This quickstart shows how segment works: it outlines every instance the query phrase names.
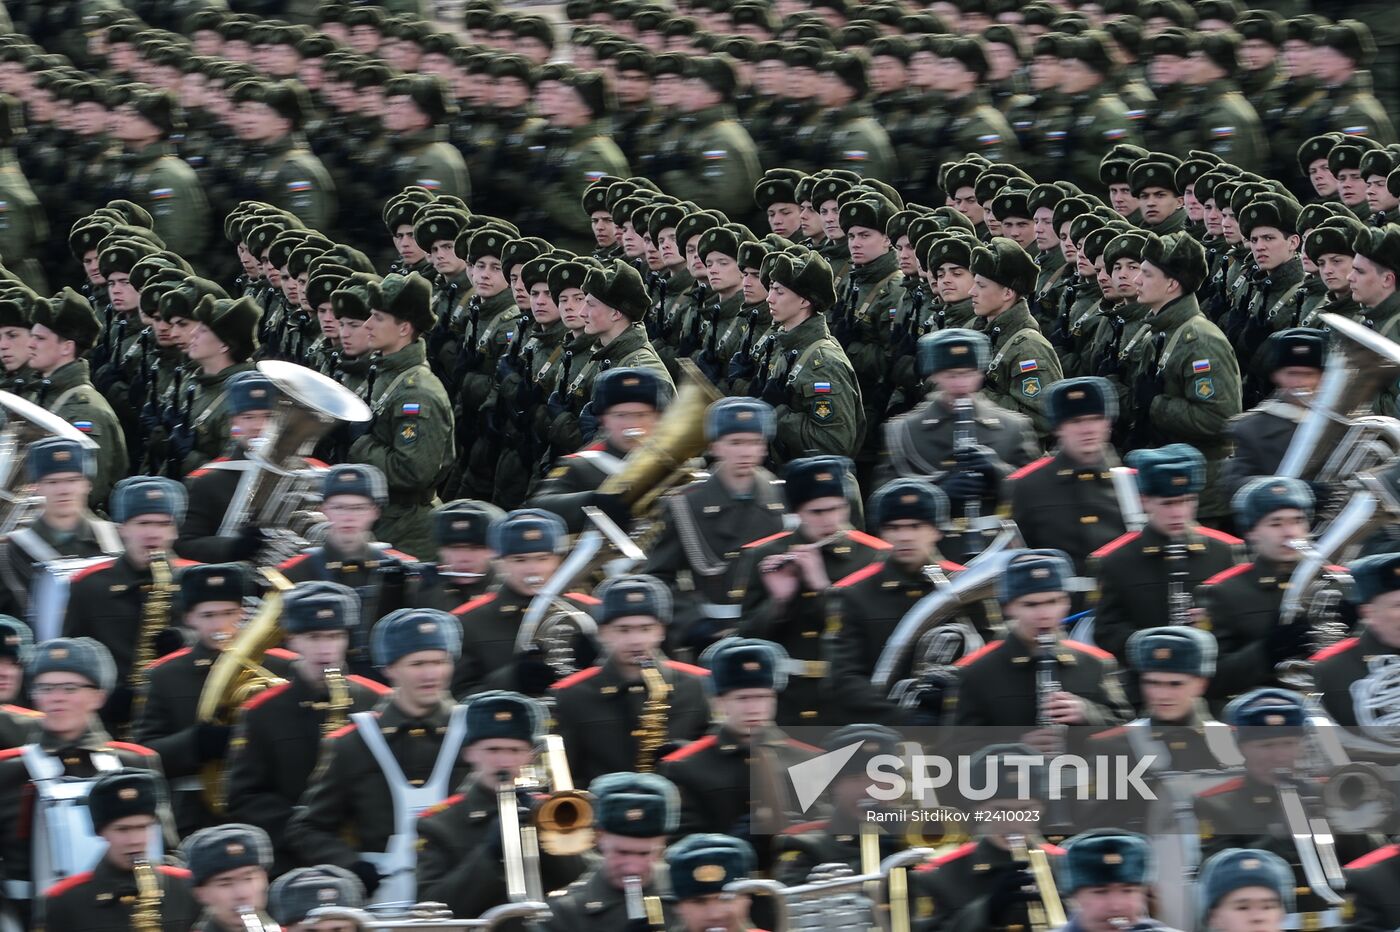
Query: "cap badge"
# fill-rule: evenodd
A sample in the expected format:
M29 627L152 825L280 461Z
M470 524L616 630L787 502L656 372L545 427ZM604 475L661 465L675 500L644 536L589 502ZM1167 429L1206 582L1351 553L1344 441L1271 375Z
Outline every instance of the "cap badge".
M900 502L903 504L915 504L918 500L918 495L911 493L900 496Z
M1187 484L1188 480L1186 476L1177 476L1172 478L1171 483L1174 486L1183 486Z
M640 808L634 808L626 811L625 817L627 821L632 822L641 821L644 817L644 811Z
M1264 720L1266 725L1283 725L1285 722L1285 716L1278 714L1270 714L1265 716Z
M226 845L226 854L231 857L238 857L243 855L246 850L245 846L239 842L231 842Z
M63 450L54 451L53 458L54 462L66 462L70 460L72 455L69 451Z
M118 791L118 798L124 801L131 801L136 799L140 793L133 787L124 787Z
M740 421L747 421L752 420L755 416L755 412L748 410L741 410L736 413L736 419Z
M815 480L819 482L829 482L833 481L833 474L826 472L815 474Z
M63 660L68 658L69 654L69 650L64 647L55 647L50 650L49 653L50 658L57 660Z
M1104 855L1102 860L1105 865L1121 865L1123 862L1123 856L1117 852L1109 852Z
M1083 400L1086 396L1085 392L1081 390L1073 390L1066 393L1066 399L1076 401Z
M966 355L969 351L969 347L965 345L954 345L949 348L950 355Z
M1153 652L1153 658L1157 660L1165 660L1170 659L1172 653L1170 648L1166 647L1158 647Z
M701 883L711 884L722 882L726 876L726 871L722 866L715 864L706 864L696 867L692 873L694 880Z
M644 593L640 592L631 592L626 594L626 601L630 603L640 603L645 601L646 597Z
M543 538L543 531L537 528L531 528L525 530L522 535L523 539L529 541L536 541Z
M249 391L250 398L261 399L266 397L267 393L265 389L255 388Z
M420 623L418 626L418 632L421 634L427 634L435 632L437 630L437 626L436 622L426 621Z
M319 619L331 619L335 617L335 611L331 608L324 608L317 611L316 616Z
M318 891L317 897L320 902L330 902L337 898L338 892L336 888L332 887L321 887Z
M747 661L742 664L742 669L747 672L756 672L761 670L762 666L760 662L756 661Z
M215 587L225 585L225 577L221 576L213 576L208 578L207 585Z
M622 380L622 385L625 387L636 387L640 385L640 379L635 377L629 377Z
M1037 567L1031 570L1031 577L1037 579L1042 579L1050 577L1050 569L1043 567Z
M146 498L153 501L164 498L164 492L158 489L151 489L146 492Z
M1249 858L1242 861L1240 865L1242 869L1251 871L1256 870L1260 867L1261 863L1258 859L1253 858Z
M494 720L502 722L507 721L512 721L514 717L513 713L509 711L499 711L494 714Z

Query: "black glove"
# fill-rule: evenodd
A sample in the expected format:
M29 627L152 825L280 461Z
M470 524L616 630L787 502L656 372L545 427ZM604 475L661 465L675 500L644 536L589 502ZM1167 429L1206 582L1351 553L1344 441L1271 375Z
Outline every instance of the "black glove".
M854 329L851 316L839 310L831 329L831 335L842 347L846 347L851 341L854 335Z
M170 434L168 449L169 456L177 462L181 462L193 452L195 439L193 430L189 425L181 424Z
M616 494L594 491L588 503L598 508L609 518L621 528L625 530L632 524L632 512L625 502Z
M162 419L160 409L153 403L148 401L143 406L139 417L142 435L147 438L151 438L162 425Z
M950 500L963 501L981 498L986 493L987 483L982 473L978 470L965 470L959 469L952 472L942 483L942 489Z
M236 538L230 542L228 549L228 557L231 562L248 561L253 559L262 549L267 539L260 527L253 525L249 525L242 528Z
M1058 317L1057 323L1050 336L1050 341L1053 347L1062 352L1067 351L1073 348L1073 340L1071 332L1070 322L1065 317Z
M1267 318L1257 314L1251 314L1244 326L1238 347L1241 360L1248 360L1273 330Z
M188 646L185 634L185 629L173 627L167 627L158 632L153 639L153 648L157 658L164 657Z
M232 726L209 723L201 723L196 726L195 742L197 758L202 762L221 760L225 757L232 732Z
M1137 409L1144 412L1149 411L1153 400L1161 393L1163 387L1160 379L1152 372L1143 372L1136 377L1133 388L1133 397Z
M515 683L517 691L529 696L539 696L545 694L548 690L559 678L558 674L544 659L544 651L538 646L534 646L517 658L515 666Z
M734 353L728 364L727 378L732 381L747 379L751 379L755 376L757 369L755 361L749 353L742 351Z
M759 398L775 409L786 403L788 397L787 384L786 380L781 378L771 378L766 381Z
M364 886L367 897L372 897L382 881L382 876L375 865L365 860L354 861L349 867L349 870L358 877ZM500 832L492 833L499 839Z
M718 356L711 353L708 349L700 353L695 360L700 371L713 383L721 382L721 374L724 370Z
M569 411L569 407L563 396L563 394L557 390L551 393L546 403L547 410L552 420Z
M599 428L599 421L597 415L593 411L591 402L585 404L578 417L578 426L585 443L591 443Z
M1113 352L1104 354L1098 362L1096 369L1096 375L1103 378L1121 377L1122 373L1122 364L1119 355Z
M1300 657L1311 652L1311 628L1307 623L1277 624L1268 634L1266 640L1266 650L1274 663Z
M1004 925L1014 915L1013 911L1018 905L1026 903L1039 895L1034 890L1035 882L1027 863L1023 861L1014 861L1001 867L996 882L988 893L988 922L993 925Z
M353 445L353 443L370 432L374 424L374 418L372 417L364 422L350 423L346 425L347 438L348 444Z

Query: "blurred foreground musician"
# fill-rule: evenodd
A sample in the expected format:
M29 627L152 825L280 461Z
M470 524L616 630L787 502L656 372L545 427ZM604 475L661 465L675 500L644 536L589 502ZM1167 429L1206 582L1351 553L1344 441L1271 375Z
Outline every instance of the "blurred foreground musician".
M504 850L520 841L503 839L498 796L503 785L509 788L534 757L536 744L542 735L545 711L540 702L514 692L490 691L477 694L467 704L462 756L471 771L454 795L421 813L418 824L420 843L417 868L419 900L445 903L458 918L474 918L495 906L509 902ZM542 850L538 864L543 891L559 890L578 878L588 865L580 855L557 857ZM528 825L534 816L533 807L540 802L526 790L511 790L510 805L519 807L519 825Z
M1152 854L1148 838L1116 829L1105 829L1083 833L1070 840L1065 847L1063 894L1071 919L1061 932L1116 932L1127 928L1142 932L1173 932L1150 916L1149 895L1154 875ZM1179 878L1164 878L1166 895L1179 896L1184 893Z
M260 692L242 705L229 749L227 779L227 814L230 819L258 826L268 834L283 869L292 866L283 846L283 834L316 765L322 736L345 725L351 714L372 709L390 690L382 684L345 672L350 632L359 628L359 598L353 590L336 583L314 581L301 583L283 595L280 622L288 648L296 657L285 682Z
M754 851L747 841L721 834L692 834L668 848L666 855L677 922L671 927L679 932L749 932L753 928L748 924L749 899L747 895L734 896L723 893L726 884L748 878L755 865Z
M166 786L159 775L149 771L124 769L106 773L97 779L87 797L94 830L108 845L94 869L68 878L46 891L42 929L58 932L81 930L88 932L125 932L137 928L132 915L148 905L135 871L137 862L143 860L159 894L156 906L159 932L186 932L198 919L200 908L193 895L190 870L163 864L151 852L151 835L160 833L159 826L167 805Z
M1366 557L1353 562L1349 569L1355 584L1355 595L1362 628L1357 634L1314 654L1312 674L1327 714L1340 725L1354 727L1362 723L1366 712L1376 713L1389 705L1381 698L1388 693L1397 668L1392 666L1400 652L1400 553L1387 553Z
M612 773L593 781L588 788L595 801L595 847L598 859L595 867L560 894L549 899L551 915L543 924L547 932L596 932L601 929L630 931L634 928L629 922L635 909L644 908L643 899L657 896L663 892L659 872L668 837L678 828L679 802L675 787L662 776L639 773Z
M1280 932L1297 929L1343 928L1338 925L1296 925L1294 878L1287 863L1273 852L1256 848L1233 848L1218 853L1205 861L1196 884L1198 916L1203 927L1220 932ZM1353 924L1344 928L1357 929L1365 927Z
M252 908L257 926L267 928L266 910L273 853L270 841L261 830L249 825L230 823L200 830L185 840L182 849L192 877L194 895L204 911L190 932L248 932L249 924L240 910Z
M851 499L857 495L849 459L817 455L788 463L784 490L788 507L800 522L795 530L781 532L745 545L747 579L738 635L774 641L782 647L793 661L789 685L780 698L776 721L781 725L812 725L840 721L833 710L823 707L828 666L821 656L821 637L826 627L825 593L834 581L840 580L871 563L890 550L888 543L851 528Z
M27 616L36 568L62 559L77 558L95 558L120 552L123 546L113 524L96 517L87 507L96 461L93 453L75 441L57 437L48 437L31 443L25 451L24 476L41 502L41 510L34 520L0 539L0 608L17 617Z
M314 910L335 908L360 911L364 903L363 885L350 871L329 865L319 865L314 867L298 868L280 875L271 886L268 896L268 911L275 922L288 932L305 932L313 927L307 921ZM331 921L323 921L313 926L322 931L348 932Z
M714 463L709 478L673 491L663 497L659 531L648 555L645 571L667 583L673 595L677 629L671 640L695 657L739 623L745 582L742 557L744 544L781 531L786 510L780 484L763 466L776 426L773 410L765 402L732 396L711 404L705 414L705 434Z
M492 561L497 556L488 544L487 531L492 522L505 515L501 509L487 502L460 499L438 506L432 513L433 541L437 548L437 564L422 563L410 595L412 606L451 611L484 594L493 582Z
M32 631L24 623L10 616L0 615L0 750L21 746L35 739L39 730L38 719L42 717L36 710L18 704L23 697L25 669L32 655L34 646Z
M1359 932L1389 932L1400 926L1400 844L1390 844L1363 855L1345 866L1348 903L1352 911L1351 921L1347 928Z
M671 616L669 593L660 581L645 575L615 577L598 588L598 639L602 652L600 663L559 681L551 687L558 733L564 740L572 773L580 784L607 773L651 769L661 754L703 736L710 719L705 682L709 675L703 668L666 659L660 651ZM661 702L666 712L661 723L649 722L647 712Z

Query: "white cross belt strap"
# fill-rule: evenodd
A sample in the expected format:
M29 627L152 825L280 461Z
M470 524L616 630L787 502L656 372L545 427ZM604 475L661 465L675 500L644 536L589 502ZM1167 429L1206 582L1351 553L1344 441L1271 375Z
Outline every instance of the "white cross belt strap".
M417 818L422 811L445 800L450 792L449 781L466 734L465 705L459 705L454 708L430 777L422 786L415 787L409 782L381 733L377 716L370 712L353 713L351 718L383 775L391 796L394 830L384 852L362 852L359 857L375 865L383 877L371 903L377 906L411 906L416 900Z

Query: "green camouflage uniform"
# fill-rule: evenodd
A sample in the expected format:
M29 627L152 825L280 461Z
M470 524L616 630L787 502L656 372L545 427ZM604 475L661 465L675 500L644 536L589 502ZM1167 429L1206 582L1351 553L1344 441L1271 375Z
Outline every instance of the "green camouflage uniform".
M721 106L683 115L678 122L683 142L673 158L676 164L666 165L658 181L663 190L680 199L693 201L707 209L718 210L733 218L743 219L753 212L753 190L761 171L757 150L747 131L734 118L731 107Z
M992 321L981 319L973 328L985 333L991 342L993 355L987 369L983 393L988 400L1000 407L1030 417L1039 435L1043 437L1049 435L1049 425L1045 415L1043 397L1046 389L1064 376L1059 360L1031 313L1023 298Z

